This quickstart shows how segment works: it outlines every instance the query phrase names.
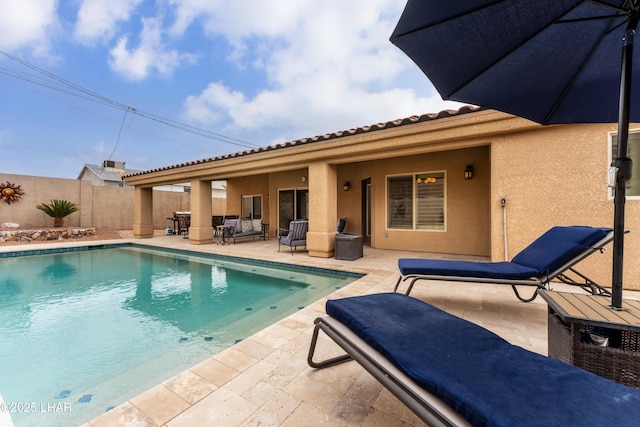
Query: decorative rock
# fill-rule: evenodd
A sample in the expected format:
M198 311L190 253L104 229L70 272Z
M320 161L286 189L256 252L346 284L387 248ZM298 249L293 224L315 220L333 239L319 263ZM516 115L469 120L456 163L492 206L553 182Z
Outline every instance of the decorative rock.
M94 226L89 228L77 228L58 230L60 229L41 229L19 230L0 230L0 242L6 242L25 241L30 242L34 240L38 241L57 240L61 240L80 237L91 236L95 234L95 230Z
M10 222L6 222L1 224L0 225L3 228L19 228L20 226L19 224Z

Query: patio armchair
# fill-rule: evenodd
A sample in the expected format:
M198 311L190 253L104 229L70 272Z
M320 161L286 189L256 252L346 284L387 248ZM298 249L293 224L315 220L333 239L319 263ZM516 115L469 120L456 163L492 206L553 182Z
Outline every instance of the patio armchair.
M291 249L292 256L295 248L296 250L298 246L304 246L306 250L306 235L308 231L308 220L295 220L290 222L289 226L289 230L287 235L278 237L278 253L282 245L289 246Z

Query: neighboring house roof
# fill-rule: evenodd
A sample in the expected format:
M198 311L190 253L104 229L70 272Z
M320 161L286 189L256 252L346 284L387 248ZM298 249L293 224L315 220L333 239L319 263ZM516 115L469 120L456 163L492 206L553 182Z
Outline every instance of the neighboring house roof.
M312 143L330 140L359 134L368 133L380 130L409 125L421 122L431 121L474 112L486 109L482 107L464 106L457 110L444 110L435 114L425 114L418 116L414 116L376 124L326 134L273 145L219 156L215 157L162 167L145 171L127 172L126 176L136 176L188 166L212 162L227 159L240 157L262 152L275 150Z
M78 177L79 180L85 175L87 171L90 171L103 181L106 182L123 182L122 178L124 175L135 174L142 172L141 170L125 168L124 173L120 173L116 172L113 168L105 168L101 165L89 164L85 164Z

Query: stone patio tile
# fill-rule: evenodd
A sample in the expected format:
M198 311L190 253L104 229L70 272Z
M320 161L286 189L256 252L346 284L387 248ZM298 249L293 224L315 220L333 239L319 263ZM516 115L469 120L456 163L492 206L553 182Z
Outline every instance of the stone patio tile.
M340 420L332 416L311 404L303 401L296 409L281 425L283 427L298 427L302 426L309 427L347 427L347 424Z
M190 403L183 399L163 385L158 385L131 399L130 402L152 421L157 425L162 425L189 407Z
M239 371L213 358L210 358L189 369L189 370L213 384L219 387L225 384L240 373Z
M275 427L281 425L283 421L287 419L301 403L302 401L282 391L279 391L246 420L240 425L244 427L252 427L256 426L265 427Z
M93 427L158 427L138 409L129 402L127 402L91 420L89 424Z
M198 401L215 390L217 386L189 370L187 370L163 382L165 386L186 401L192 404Z
M258 407L254 404L234 393L225 389L221 388L215 391L167 423L167 427L219 426L235 426L239 425L246 419L251 416Z

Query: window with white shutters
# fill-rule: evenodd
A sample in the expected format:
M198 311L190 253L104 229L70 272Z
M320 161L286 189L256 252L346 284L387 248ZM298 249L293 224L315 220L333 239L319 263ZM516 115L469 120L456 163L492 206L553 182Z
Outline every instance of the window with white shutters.
M445 172L430 172L400 176L391 176L387 178L387 229L440 230L445 230Z

